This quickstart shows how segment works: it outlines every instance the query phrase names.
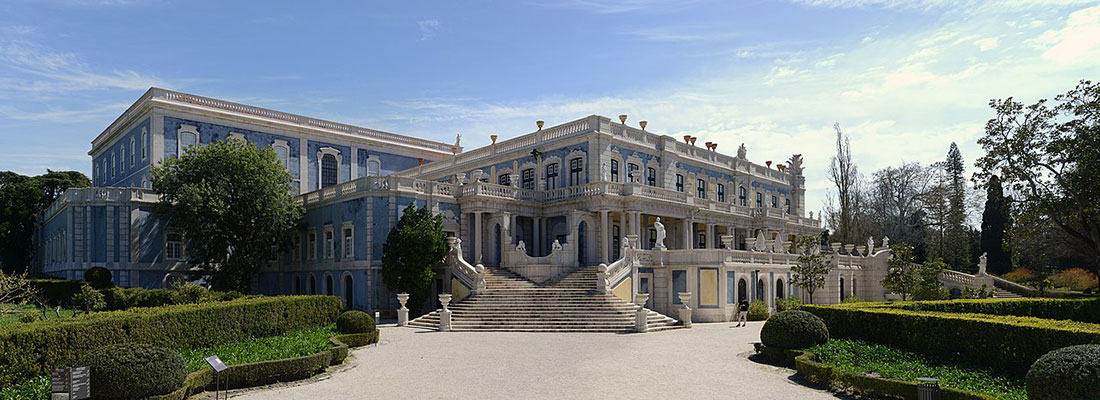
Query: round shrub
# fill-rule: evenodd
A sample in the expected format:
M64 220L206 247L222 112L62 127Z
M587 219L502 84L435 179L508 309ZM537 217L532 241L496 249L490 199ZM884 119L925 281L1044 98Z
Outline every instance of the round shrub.
M786 349L803 349L827 342L829 338L827 327L822 319L808 312L799 310L788 310L779 313L769 318L762 328L760 335L761 341L765 346Z
M104 267L95 267L88 269L85 273L84 280L94 288L97 289L104 289L113 286L112 275L110 271Z
M339 332L343 334L362 333L369 333L375 331L375 322L370 315L361 311L353 310L342 313L337 320L337 328Z
M1026 388L1029 398L1034 400L1055 399L1069 400L1086 399L1095 399L1100 390L1100 344L1087 344L1064 347L1047 353L1034 362L1026 376Z
M758 321L767 320L770 316L767 305L764 301L760 300L756 300L751 302L747 313L747 321Z
M142 398L167 394L181 387L187 374L187 367L179 352L164 348L143 344L118 344L100 348L86 355L82 363L89 367L91 378L91 395L97 399L121 399Z

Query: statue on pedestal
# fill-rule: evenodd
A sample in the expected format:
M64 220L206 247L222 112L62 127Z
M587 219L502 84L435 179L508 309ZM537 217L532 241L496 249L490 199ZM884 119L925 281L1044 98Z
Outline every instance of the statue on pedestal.
M557 239L555 239L552 244L552 251L559 251L563 249L563 247Z
M978 268L979 266L978 275L981 276L987 275L987 253L983 252L983 254L979 257L979 261Z
M523 240L519 240L517 245L516 247L516 251L526 254L527 252L526 248L525 243Z
M874 246L874 242L873 237L869 237L867 240L867 253L868 255L873 252Z
M665 249L664 241L666 237L666 231L664 226L661 222L660 217L657 217L654 224L654 227L656 231L655 249Z

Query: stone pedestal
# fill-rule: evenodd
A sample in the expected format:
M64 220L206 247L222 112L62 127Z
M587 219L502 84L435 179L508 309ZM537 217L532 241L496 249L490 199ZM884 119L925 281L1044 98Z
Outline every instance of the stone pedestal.
M644 308L644 306L648 300L649 296L647 293L638 293L635 297L636 308L635 331L641 333L647 332L648 327L648 310Z
M440 320L439 327L440 331L451 331L451 312L448 307L452 299L452 294L442 294L438 296L442 307L440 312L439 319Z
M406 326L408 322L409 316L409 309L405 307L410 294L405 293L401 293L396 296L401 307L397 310L398 318L397 326Z
M607 265L602 263L597 266L597 273L596 288L598 292L603 293L609 293L608 285L609 286L608 280Z
M692 296L692 292L682 292L678 294L678 295L683 307L679 311L679 318L685 328L691 328L692 310L689 305Z

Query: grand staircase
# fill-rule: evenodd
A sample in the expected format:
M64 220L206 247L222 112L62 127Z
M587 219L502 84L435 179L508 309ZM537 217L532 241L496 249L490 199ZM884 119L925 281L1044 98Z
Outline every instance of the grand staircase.
M537 284L505 269L486 269L486 287L483 293L465 299L450 306L452 312L451 331L570 332L631 332L635 330L636 306L612 295L596 291L596 267L581 267L557 279L541 284ZM648 309L647 331L667 330L681 327L676 320ZM413 327L435 329L439 327L439 309L412 321L408 325Z

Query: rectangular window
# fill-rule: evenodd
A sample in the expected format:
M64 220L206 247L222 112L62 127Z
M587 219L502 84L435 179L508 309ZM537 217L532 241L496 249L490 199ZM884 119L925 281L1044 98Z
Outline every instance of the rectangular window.
M619 164L617 160L611 160L611 181L614 182L619 182Z
M511 186L511 179L510 174L504 173L506 174L501 174L498 178L498 184L499 184L503 186Z
M125 170L126 162L126 148L123 144L120 149L120 170Z
M613 256L617 261L621 256L620 231L620 227L617 225L613 225L612 228L612 249Z
M725 194L724 184L718 183L720 184L716 184L717 200L718 202L723 203L726 201Z
M173 232L171 232L166 235L166 241L165 258L168 260L181 260L183 257L183 245L182 234Z
M142 161L146 160L147 156L148 140L148 135L143 129L142 138Z
M646 184L650 186L656 186L656 172L655 168L649 167L651 168L647 168L646 180Z
M556 189L558 180L559 172L559 166L557 163L554 163L546 165L545 170L546 174L547 190Z
M777 196L773 196L775 195L771 196L771 207L774 208L778 208L778 200Z
M739 204L742 206L747 206L747 190L743 187L738 187Z
M112 152L111 159L111 178L115 177L117 169L117 163L116 154Z
M584 180L583 177L583 160L580 158L575 158L570 161L570 184L575 186L582 184Z
M763 206L763 194L757 191L756 196L756 207L758 208L762 208Z
M320 161L321 173L321 187L323 188L335 185L338 183L338 161L335 155L331 154L323 154Z
M324 234L324 246L325 244L324 253L325 259L334 259L335 247L336 243L334 239L334 233L331 227L326 227Z
M293 262L296 263L301 262L301 246L302 242L301 237L301 232L295 232L293 240L293 250L292 248Z
M701 179L697 179L697 185L696 189L698 198L707 198L706 187L707 183L705 180Z
M684 192L684 176L680 174L676 174L676 181L675 188L677 192Z
M697 242L698 248L707 248L707 234L704 232L698 232L697 235L698 235Z
M521 176L521 180L522 188L528 190L535 190L534 169L529 168L522 171Z
M309 247L309 260L317 260L317 236L315 232L310 232L309 235L308 245Z
M343 230L343 259L350 259L354 258L354 246L353 227L345 227Z
M275 146L274 149L278 160L283 167L288 167L288 148L283 146Z
M634 183L641 182L641 178L638 174L641 168L636 164L630 162L628 165L628 177L630 183Z
M129 162L131 166L134 166L135 162L135 157L136 151L135 153L136 147L135 149L136 144L135 140L131 137L130 146L130 155Z
M791 203L790 199L785 199L785 205L786 213L789 214L791 213Z

